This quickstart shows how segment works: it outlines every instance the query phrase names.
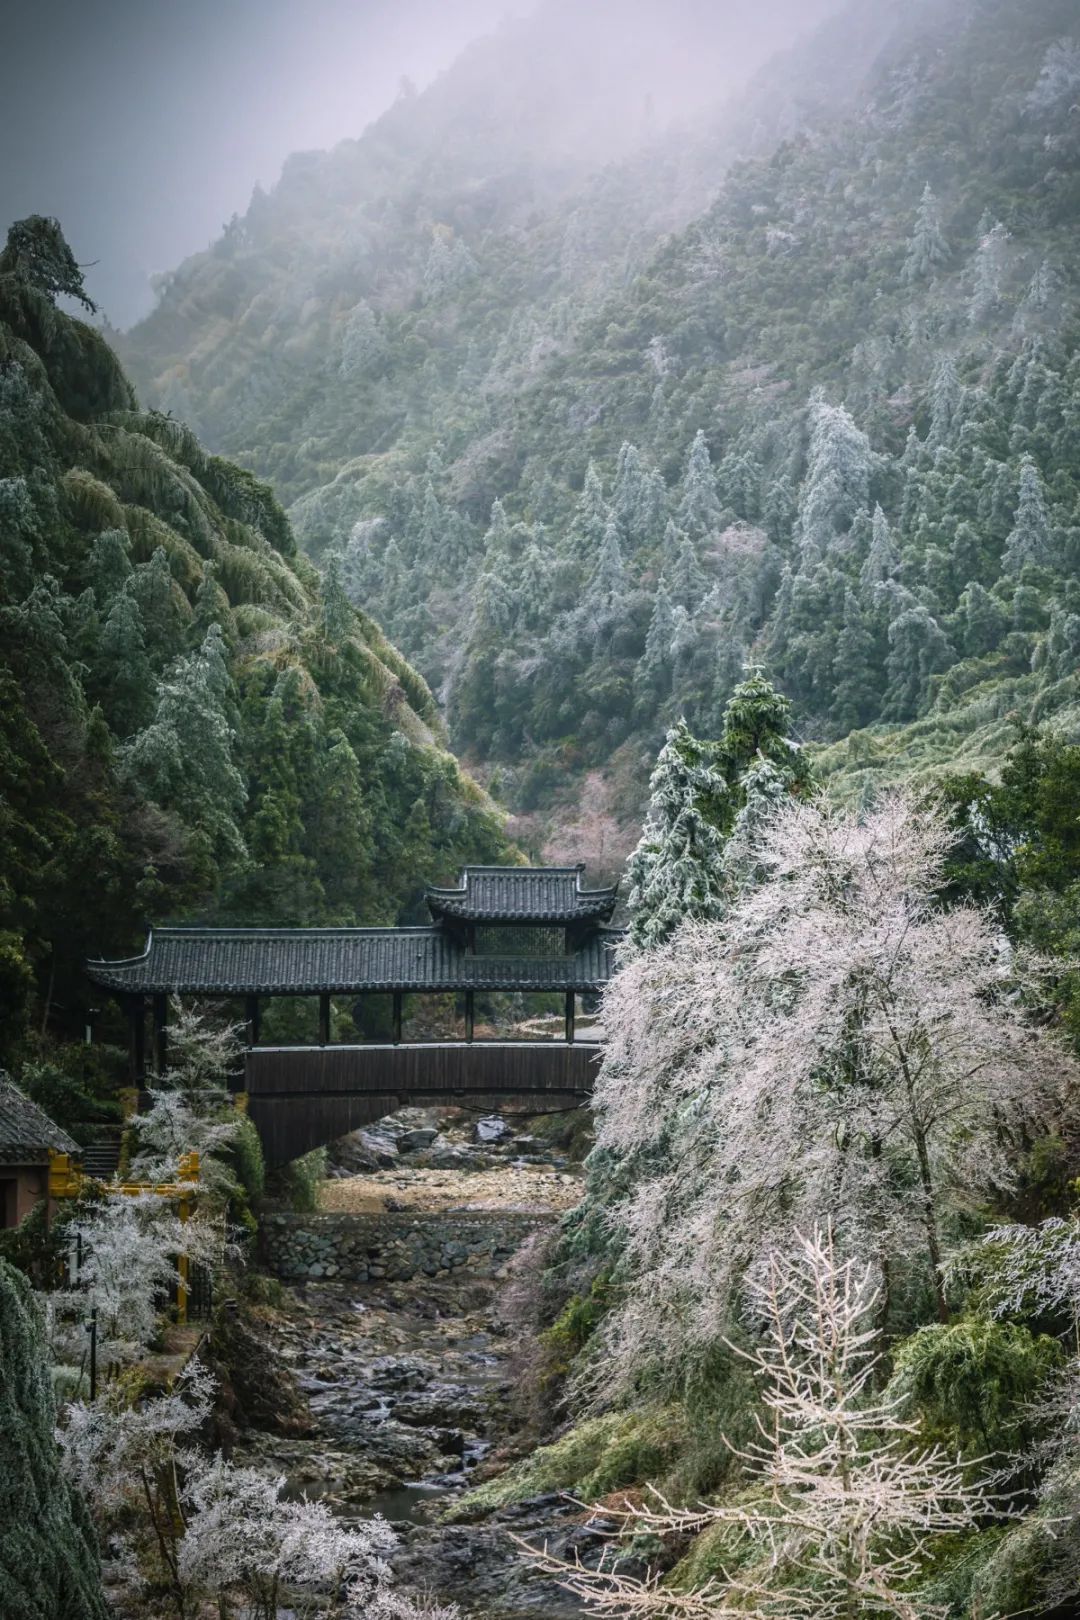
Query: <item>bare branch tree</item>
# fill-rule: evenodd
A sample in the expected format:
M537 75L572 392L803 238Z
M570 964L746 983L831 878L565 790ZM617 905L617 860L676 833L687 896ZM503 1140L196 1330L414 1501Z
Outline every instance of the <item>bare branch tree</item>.
M665 1589L655 1577L640 1581L620 1572L615 1559L606 1557L598 1571L564 1563L519 1541L534 1562L599 1612L693 1620L748 1620L855 1620L859 1616L922 1620L943 1612L921 1598L913 1586L932 1551L934 1538L969 1530L998 1506L941 1447L920 1444L917 1423L900 1418L897 1402L877 1391L881 1354L874 1322L880 1298L869 1267L838 1259L831 1234L818 1230L767 1256L762 1274L750 1284L751 1313L764 1328L761 1343L750 1352L739 1350L763 1385L760 1439L737 1453L750 1479L738 1502L685 1509L675 1508L655 1489L641 1506L627 1501L616 1513L623 1535L646 1532L663 1537L721 1530L729 1566L692 1594Z

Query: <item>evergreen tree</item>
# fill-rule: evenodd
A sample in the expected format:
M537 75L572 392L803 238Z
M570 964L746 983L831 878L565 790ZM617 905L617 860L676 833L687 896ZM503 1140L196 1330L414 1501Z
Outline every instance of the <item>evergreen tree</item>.
M880 667L874 635L854 591L849 588L845 592L843 626L837 639L834 666L835 695L830 717L840 735L867 723L876 713L879 700L878 671Z
M660 695L670 691L673 661L674 622L672 604L664 576L662 574L656 593L642 657L635 672L635 683L641 690Z
M724 840L722 825L727 805L727 783L719 767L716 746L695 738L682 718L668 732L650 780L650 801L642 836L627 868L630 939L637 948L649 949L665 941L684 918L718 916L722 905L723 879L721 860Z
M590 565L599 553L609 519L609 512L604 496L602 481L594 463L589 461L581 494L577 504L571 529L571 534L576 552L586 566Z
M328 643L334 647L340 647L356 629L356 614L345 590L341 554L336 550L331 550L326 554L321 584L321 630Z
M925 606L917 604L904 608L893 620L888 629L889 650L886 668L887 683L883 711L888 718L904 720L913 718L922 711L929 697L931 676L946 670L956 656L942 628Z
M965 587L958 604L958 613L963 649L967 657L979 657L993 651L1000 643L1009 629L1009 614L1003 604L976 581L971 579Z
M225 710L231 685L220 628L215 626L196 653L177 659L161 679L154 720L125 747L127 775L146 797L179 814L207 871L209 862L221 861L227 868L241 863L246 850L236 821L247 796L244 782L233 760L233 733Z
M700 539L719 528L721 519L721 511L709 449L703 429L698 429L687 457L678 516L681 525L693 538Z
M96 306L86 293L82 272L55 218L35 215L14 223L9 229L5 248L0 254L0 275L12 275L43 293L51 300L63 295L77 300L91 314L96 313Z
M110 601L122 590L133 572L130 556L130 544L126 531L113 528L104 531L96 537L91 548L89 560L89 578L99 607L105 609Z
M870 546L860 569L860 584L864 591L869 591L895 577L899 569L900 563L887 520L878 502L873 514Z
M943 230L938 201L930 185L926 182L916 215L914 231L910 240L902 272L903 279L908 282L932 278L938 269L946 263L950 256L950 249Z
M680 605L692 616L700 606L707 592L707 578L698 560L695 545L688 534L683 534L671 570L671 595L673 603Z
M948 441L954 432L962 406L963 398L963 388L958 376L954 357L947 352L940 359L935 368L931 383L931 404L932 414L928 442L937 447Z
M871 457L869 442L843 406L831 406L820 394L812 401L810 409L810 437L806 476L800 496L799 529L803 554L816 560L828 552L834 539L849 528L859 510L868 506Z
M1002 561L1003 571L1007 574L1018 574L1027 565L1046 566L1052 558L1052 538L1039 471L1031 456L1025 456L1022 462L1019 481L1019 499L1013 528L1007 539Z
M0 1258L0 1611L6 1620L106 1620L108 1612L102 1591L94 1534L85 1507L62 1476L55 1434L56 1417L46 1344L39 1311L26 1278Z
M137 603L125 590L115 597L101 633L98 662L95 672L100 678L100 699L113 731L120 738L128 737L148 722L155 706L156 684L146 649L141 616Z
M979 325L991 319L1000 310L1008 258L1009 231L999 220L981 236L974 263L974 285L968 308L968 320L971 325Z

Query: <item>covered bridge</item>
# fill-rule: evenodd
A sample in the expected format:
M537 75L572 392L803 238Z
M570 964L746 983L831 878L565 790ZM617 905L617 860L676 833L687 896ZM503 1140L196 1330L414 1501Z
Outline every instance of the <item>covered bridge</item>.
M610 979L621 931L610 927L617 888L586 889L578 867L465 867L456 886L427 889L430 925L397 928L237 929L163 927L151 931L144 952L133 958L88 963L89 978L124 1001L130 1018L132 1073L137 1084L147 1073L147 1011L152 1016L151 1068L160 1073L167 1063L167 1008L170 995L216 998L242 1005L248 1035L244 1082L269 1163L281 1162L408 1102L519 1099L523 1106L565 1105L588 1094L599 1049L594 1039L581 1039L576 1020L577 998L595 996ZM476 1037L476 999L500 992L559 995L563 1009L560 1040L483 1040ZM318 998L318 1037L315 1045L266 1045L261 1039L261 1014L270 997ZM349 997L356 1016L365 997L390 998L390 1039L342 1043L332 1041L333 999ZM402 1038L405 998L452 995L461 1013L460 1034L419 1041Z

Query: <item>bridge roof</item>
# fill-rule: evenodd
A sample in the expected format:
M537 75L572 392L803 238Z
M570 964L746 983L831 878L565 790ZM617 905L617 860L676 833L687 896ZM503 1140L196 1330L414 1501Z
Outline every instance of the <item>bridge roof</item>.
M437 926L405 928L230 929L165 927L151 931L143 954L127 959L89 961L86 972L93 982L109 990L134 993L184 993L209 995L347 993L396 990L438 992L472 988L491 990L592 990L601 988L611 976L621 930L596 929L576 953L562 957L469 956L450 934Z
M429 886L426 893L431 914L478 922L561 923L590 920L607 921L616 905L617 886L592 890L582 887L583 865L567 867L465 866L456 887Z

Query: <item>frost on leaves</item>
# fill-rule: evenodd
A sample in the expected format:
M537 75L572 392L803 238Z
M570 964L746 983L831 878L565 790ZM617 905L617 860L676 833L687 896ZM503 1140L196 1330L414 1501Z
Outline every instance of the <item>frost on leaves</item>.
M1076 1084L1076 1065L1026 1014L1017 964L1006 960L994 917L980 908L935 903L952 837L939 813L897 794L863 817L816 802L782 801L753 832L748 881L719 920L687 921L665 944L636 954L612 983L605 998L606 1049L596 1095L599 1146L625 1155L645 1148L655 1166L613 1215L626 1243L626 1301L612 1317L607 1346L626 1378L658 1344L672 1360L727 1331L740 1278L797 1224L831 1221L845 1251L866 1253L880 1269L885 1315L898 1272L915 1270L934 1288L942 1317L946 1304L940 1267L958 1211L1011 1181L1009 1144L1054 1109L1063 1087Z

